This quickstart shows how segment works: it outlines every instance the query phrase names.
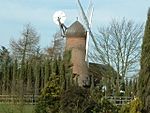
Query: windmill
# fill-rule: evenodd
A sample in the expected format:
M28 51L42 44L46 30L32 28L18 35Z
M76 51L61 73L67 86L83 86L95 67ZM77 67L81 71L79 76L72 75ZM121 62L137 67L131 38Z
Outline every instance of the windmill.
M90 0L88 9L87 14L87 16L84 10L82 5L81 4L80 0L77 0L80 11L81 17L82 22L83 21L85 29L86 27L87 32L87 36L86 47L86 51L85 60L89 66L88 55L89 42L89 38L91 37L97 49L98 49L97 44L96 46L96 41L92 32L91 29L92 20L93 14L94 9L92 0Z
M90 85L88 70L88 49L89 36L93 36L94 37L90 29L90 25L92 17L93 11L93 10L92 4L89 9L92 9L87 12L91 12L89 20L88 20L86 16L82 19L87 19L85 22L85 28L78 20L76 21L67 28L63 23L65 19L65 17L62 11L58 12L55 13L53 17L54 22L58 25L59 25L62 32L63 36L67 37L66 38L65 50L68 51L68 50L71 51L71 59L70 59L72 64L73 64L72 68L73 78L78 84L80 86L86 86L86 87ZM84 13L83 9L80 3L80 6L82 10L81 14ZM83 14L83 18L84 16L86 14ZM92 3L91 1L90 5ZM85 51L86 49L87 51ZM89 32L86 32L87 31Z

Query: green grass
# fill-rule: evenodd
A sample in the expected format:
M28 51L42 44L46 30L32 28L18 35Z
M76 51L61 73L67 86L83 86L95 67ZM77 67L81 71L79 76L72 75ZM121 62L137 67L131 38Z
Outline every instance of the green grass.
M13 104L0 104L0 113L35 113L34 110L34 105L27 105Z

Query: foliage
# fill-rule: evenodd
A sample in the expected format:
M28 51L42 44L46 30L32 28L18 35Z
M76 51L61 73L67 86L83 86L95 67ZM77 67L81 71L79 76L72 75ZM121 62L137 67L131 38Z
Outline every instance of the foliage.
M62 68L61 72L62 70L63 75L63 79L64 83L63 81L64 85L64 87L65 91L67 89L70 89L68 88L74 84L75 84L77 83L74 83L73 78L72 72L72 68L73 64L71 62L71 50L68 50L64 52L63 64Z
M126 76L132 72L136 73L135 70L140 67L136 65L139 65L140 51L141 50L140 43L143 36L143 25L137 24L130 20L129 21L123 18L121 21L116 20L112 20L112 21L109 26L108 26L104 28L99 28L98 30L98 34L94 37L96 37L96 43L94 43L93 49L90 54L90 60L94 62L98 62L100 64L110 65L112 67L116 70L117 74L116 73L117 76L114 80L106 82L106 85L110 83L111 81L112 89L116 90L115 91L115 94L118 95L121 89L121 84L125 78L125 76ZM111 71L108 75L110 76L112 75ZM107 78L105 77L103 78L107 80ZM121 79L120 77L121 75Z
M147 22L146 23L144 35L142 47L141 62L141 68L139 76L139 88L138 90L140 99L141 99L144 105L143 111L144 109L145 111L143 112L148 113L150 113L150 50L149 52L150 48L150 9L149 9L147 18Z
M9 73L11 72L12 66L12 60L9 53L8 49L7 49L3 46L0 47L3 49L0 49L0 94L5 94L10 93L10 82L11 84Z
M39 101L37 105L35 110L36 112L37 113L58 113L59 108L60 104L59 105L60 97L61 90L59 83L60 85L59 81L60 83L60 78L59 76L54 74L55 75L51 75L50 80L47 84L47 85L43 90L41 95L39 99Z
M94 111L94 113L118 113L118 107L114 105L106 99L104 98L101 98L101 100L100 103L99 102L97 107L93 110ZM96 111L96 112L95 112Z
M66 39L62 38L61 31L59 31L54 34L54 38L53 51L54 58L57 58L61 56L62 57L64 52L65 44L65 40Z
M97 86L103 87L103 89L102 87L103 91L105 86L105 96L109 96L113 94L112 93L116 84L116 82L115 82L117 77L117 73L114 69L114 68L109 65L106 64L106 65L103 64L91 63L89 65L89 72L92 77L91 76L91 80L94 84L92 85Z
M62 38L61 31L56 32L53 36L53 40L54 39L52 42L52 46L53 44L52 48L51 46L47 48L45 48L45 52L49 60L50 59L58 59L60 56L62 58L64 53L65 47L65 38Z
M71 51L67 51L64 55L66 57L62 60L64 61L59 60L55 60L52 62L51 68L52 72L49 79L47 86L42 90L41 96L38 103L36 107L36 113L59 113L57 112L64 113L95 113L112 112L117 113L117 107L116 107L106 99L102 98L102 94L103 95L99 88L96 89L96 88L90 90L77 86L77 84L73 83L71 77L72 79L72 71L71 67L72 65L70 62L71 55Z
M50 80L48 87L45 88L42 93L38 104L36 107L36 113L74 113L118 113L118 108L111 103L106 99L104 98L102 98L102 93L97 90L89 91L91 90L87 89L74 85L75 86L70 86L69 88L65 90L61 90L59 86L60 84L59 85L55 85L56 82L53 82L53 80ZM53 88L55 92L51 91Z
M102 89L100 87L88 89L82 88L84 87L80 87L75 83L73 83L72 76L72 71L71 67L72 65L70 62L71 55L71 51L67 51L64 55L65 57L62 61L58 59L51 62L51 69L52 73L51 74L47 85L42 91L41 96L38 103L36 107L36 113L82 113L102 113L106 112L109 113L114 112L112 113L117 113L117 107L115 106L106 99L101 97L103 94L100 89Z
M48 73L49 73L48 69L47 65L48 66L47 62L45 66L47 66L44 68L48 70L47 71L45 70L46 77L45 78L47 82L47 83L46 87L42 90L41 96L35 109L36 113L58 113L60 107L60 103L59 103L61 95L60 95L64 90L68 89L71 83L70 82L71 71L69 66L68 66L70 61L70 57L67 57L67 59L64 59L62 62L61 58L52 60L49 67L51 71L50 77L48 79ZM68 52L66 52L67 56L70 56L70 53Z
M91 92L90 95L92 99L92 101L93 99L96 104L94 108L92 109L92 113L118 113L118 107L116 106L112 103L107 100L103 95L103 93L98 89L100 88L95 88L90 91Z
M21 38L18 40L17 41L13 40L10 41L10 45L13 52L14 57L20 60L24 63L26 59L30 57L38 52L38 49L39 37L37 33L33 27L29 24L27 24L21 35Z
M3 46L1 46L0 53L0 64L5 63L3 62L7 62L10 63L11 61L10 55L8 49Z
M16 59L15 60L12 64L8 66L7 62L2 64L3 69L2 73L0 73L2 78L0 82L0 86L7 86L1 89L3 94L3 90L8 90L8 91L4 93L9 94L10 91L13 95L18 94L19 98L23 97L23 95L27 94L31 94L33 95L38 94L41 90L41 95L35 109L36 113L59 113L57 112L66 113L117 113L118 108L111 103L105 98L103 98L103 93L101 89L102 86L98 87L94 87L94 82L93 84L93 88L89 89L81 88L83 87L78 87L76 83L72 81L72 65L70 61L71 57L71 51L65 52L63 62L62 59L60 59L63 57L58 55L59 50L56 46L55 49L58 50L56 53L57 58L47 58L39 57L35 52L38 40L36 42L36 39L34 44L33 42L33 46L34 46L30 52L27 46L26 53L24 48L22 60L24 60L22 64L20 66L20 60ZM111 84L110 83L110 82L116 84L114 78L116 79L116 76L113 76L115 71L115 75L116 75L116 71L110 66L105 65L109 68L108 71L103 75L109 75L111 71L112 76L107 78L106 80L107 84L106 85L112 88L109 89L113 89ZM22 108L25 106L22 104L19 109L23 113ZM22 36L27 36L28 32L24 32ZM32 57L29 58L29 57L32 53L32 50L34 51ZM20 40L18 43L20 42L25 43ZM38 39L37 35L33 33L33 35L37 36ZM19 51L23 53L23 50ZM24 58L28 57L29 59ZM31 42L32 43L33 39ZM57 42L56 45L57 47ZM20 53L16 54L17 55ZM15 92L18 91L17 93Z
M97 104L95 103L94 102L90 97L89 92L88 90L77 86L72 86L74 87L71 87L67 90L61 95L61 100L60 105L61 103L60 112L63 113L92 113L92 111L91 111L94 107Z
M126 74L127 75L128 72L132 71L138 67L133 66L138 63L135 61L139 61L140 53L140 40L142 39L143 35L143 25L137 24L130 20L126 20L124 17L121 21L113 19L108 27L104 28L99 28L98 31L97 37L96 39L98 47L100 47L97 49L99 50L95 49L96 51L92 51L91 56L91 60L104 64L108 64L114 68L117 72L118 74L123 76L124 78Z
M135 98L134 100L129 103L126 104L122 106L119 112L120 113L143 113L141 112L142 108L142 103L140 99L139 98Z

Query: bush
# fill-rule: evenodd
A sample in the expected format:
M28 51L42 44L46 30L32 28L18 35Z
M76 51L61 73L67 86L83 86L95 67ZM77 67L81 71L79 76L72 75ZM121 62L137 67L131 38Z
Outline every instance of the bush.
M43 90L38 102L36 106L35 111L37 113L57 113L59 112L60 102L59 104L60 100L60 96L61 90L59 85L60 79L60 77L56 75L51 75L50 80L47 84L47 85Z
M60 102L61 106L60 109L61 113L92 113L92 110L96 104L90 97L90 95L89 90L76 86L72 86L74 87L71 87L67 90L61 95L61 104Z
M97 87L95 87L95 88L91 90L91 94L90 94L92 98L96 104L96 105L92 111L92 113L118 113L118 107L116 106L107 99L102 96L102 94L101 90Z
M120 113L143 113L141 112L142 108L142 103L140 99L139 98L135 98L134 100L129 103L124 105L125 106L122 106L119 112Z
M48 83L47 87L43 90L42 94L38 103L36 106L36 113L118 113L118 108L107 100L108 99L102 98L101 92L98 92L93 90L91 94L90 89L86 89L78 86L73 86L66 90L62 92L61 93L60 87L54 84L53 85L53 79L52 81ZM55 78L54 80L56 83L57 79L57 78Z
M98 104L97 102L97 107L96 105L92 111L92 113L118 113L118 107L114 105L106 99L104 98L100 98L100 100Z

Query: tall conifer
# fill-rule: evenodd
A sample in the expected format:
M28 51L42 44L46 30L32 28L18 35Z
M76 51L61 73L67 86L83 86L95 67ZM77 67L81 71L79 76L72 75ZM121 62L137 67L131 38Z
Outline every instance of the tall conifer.
M49 60L45 60L45 64L44 62L45 68L44 66L45 70L44 83L44 87L45 87L49 79L50 74L49 69L50 71L50 64L51 64Z
M139 95L142 101L144 106L143 107L144 113L150 113L150 7L149 9L147 18L147 22L146 23L144 35L142 47L141 62L141 68L139 78Z
M13 70L12 77L13 75L12 80L12 95L15 95L16 91L16 87L17 73L17 68L18 64L17 66L17 60L15 60L13 64Z
M31 60L31 63L28 63L27 76L27 93L31 93L32 95L33 91L33 69L32 64L33 62ZM34 66L35 66L35 65L34 64Z
M35 82L35 95L38 95L39 94L39 90L40 86L39 87L40 82L39 78L40 80L40 62L36 61L35 64L34 72Z

